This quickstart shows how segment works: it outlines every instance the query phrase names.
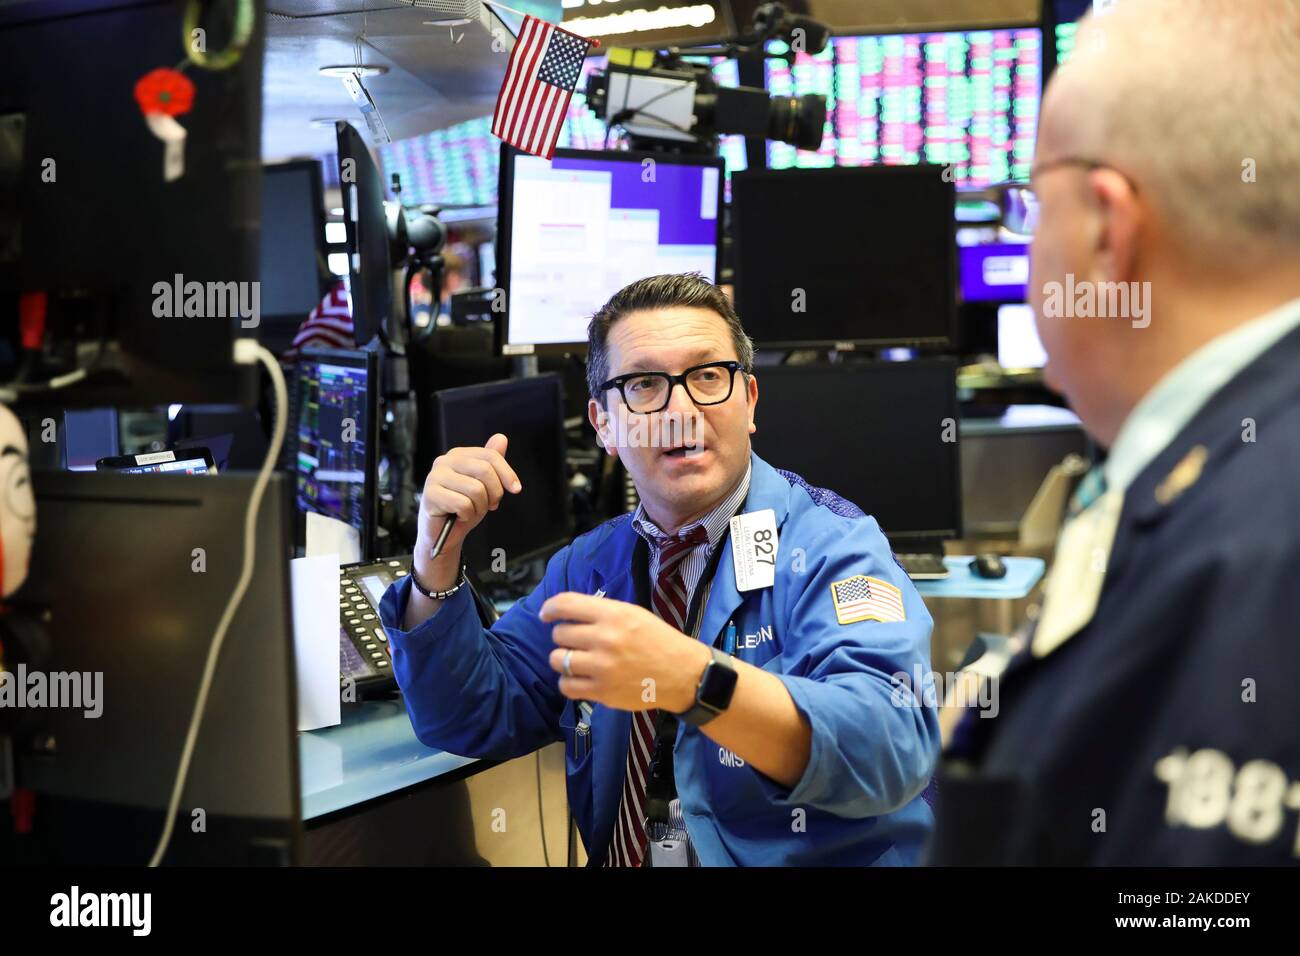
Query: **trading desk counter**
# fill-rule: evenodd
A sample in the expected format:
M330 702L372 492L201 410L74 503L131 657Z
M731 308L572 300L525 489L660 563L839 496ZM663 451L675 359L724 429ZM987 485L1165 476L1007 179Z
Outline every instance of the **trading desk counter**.
M416 738L401 700L396 699L345 706L341 725L299 734L305 863L323 865L546 865L564 865L568 849L563 747L557 743L535 754L502 763L463 757L425 746ZM540 820L546 821L544 840Z

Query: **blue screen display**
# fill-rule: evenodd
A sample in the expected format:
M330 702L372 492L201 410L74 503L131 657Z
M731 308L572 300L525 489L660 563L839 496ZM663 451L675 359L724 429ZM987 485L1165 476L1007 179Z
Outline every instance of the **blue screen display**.
M663 157L642 159L612 152L606 156L557 156L551 161L528 155L514 155L510 212L507 348L525 352L528 346L585 342L588 319L613 293L636 279L652 275L697 271L710 281L716 278L719 204L722 178L719 166L679 163Z

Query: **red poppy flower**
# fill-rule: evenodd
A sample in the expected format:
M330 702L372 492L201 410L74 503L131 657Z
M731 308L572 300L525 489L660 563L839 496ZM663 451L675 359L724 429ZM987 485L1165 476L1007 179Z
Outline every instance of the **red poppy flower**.
M169 68L156 68L137 80L134 90L135 97L143 113L159 113L171 116L179 116L191 110L194 94L194 86L191 80L179 71Z

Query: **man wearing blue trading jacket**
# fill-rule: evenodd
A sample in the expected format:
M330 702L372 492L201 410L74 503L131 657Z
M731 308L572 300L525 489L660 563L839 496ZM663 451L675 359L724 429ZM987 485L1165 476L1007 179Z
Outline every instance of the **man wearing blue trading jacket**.
M749 448L759 390L752 368L752 347L729 301L715 286L692 274L640 279L620 291L593 317L589 329L589 417L608 453L619 456L635 482L642 505L578 538L550 560L542 584L487 630L461 582L461 543L483 516L521 486L507 459L507 436L494 435L484 448L455 448L435 461L424 488L413 573L388 590L380 608L413 727L423 743L463 755L506 760L564 740L570 804L592 865L913 864L933 823L926 792L939 748L937 718L891 677L929 668L930 617L875 522L854 505L758 458ZM438 557L431 557L431 545L451 515L458 517Z

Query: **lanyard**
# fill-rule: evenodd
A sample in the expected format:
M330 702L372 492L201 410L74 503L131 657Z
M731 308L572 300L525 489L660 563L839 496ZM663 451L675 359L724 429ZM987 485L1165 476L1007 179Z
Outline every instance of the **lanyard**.
M669 820L669 804L677 795L673 766L674 749L679 722L674 714L661 709L658 713L655 736L648 769L646 811L648 821L667 824ZM690 602L685 631L697 640L703 613L727 539L723 538L713 547ZM649 549L644 539L640 539L634 557L634 572L639 583L638 601L644 607L649 607ZM640 602L642 585L646 589L644 602ZM734 513L738 515L743 507L743 502Z

